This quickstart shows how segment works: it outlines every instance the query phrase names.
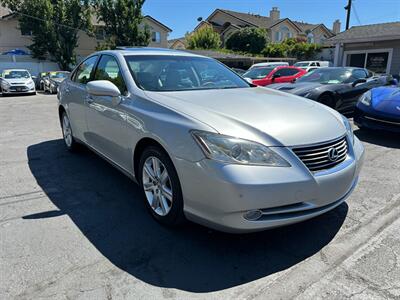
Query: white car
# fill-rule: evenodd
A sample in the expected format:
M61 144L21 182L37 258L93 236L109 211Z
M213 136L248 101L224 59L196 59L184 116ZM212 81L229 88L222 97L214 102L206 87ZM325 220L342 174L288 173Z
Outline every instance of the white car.
M249 68L251 69L257 67L272 67L283 66L287 66L290 64L287 62L265 62L263 63L258 63L254 64Z
M7 70L4 70L1 75L0 82L0 89L3 95L12 94L36 94L35 83L31 75L27 70L21 69L11 69Z
M329 67L330 65L329 61L301 61L296 63L295 62L294 66L301 68L309 72L322 67Z

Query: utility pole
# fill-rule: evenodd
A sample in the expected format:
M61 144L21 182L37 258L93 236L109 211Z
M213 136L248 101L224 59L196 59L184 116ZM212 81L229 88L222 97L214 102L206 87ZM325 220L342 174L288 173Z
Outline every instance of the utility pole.
M345 27L346 31L349 27L350 21L350 17L352 2L352 0L348 0L348 2L347 6L344 7L345 10L347 10L346 29Z

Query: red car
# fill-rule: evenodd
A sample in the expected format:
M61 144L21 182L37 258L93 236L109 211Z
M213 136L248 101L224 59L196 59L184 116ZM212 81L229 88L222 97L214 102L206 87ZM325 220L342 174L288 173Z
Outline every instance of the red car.
M267 66L263 67L256 67L252 68L242 75L242 77L251 79L253 84L261 86L265 86L274 83L282 83L291 82L307 73L306 71L300 68L292 66L286 66L270 67Z

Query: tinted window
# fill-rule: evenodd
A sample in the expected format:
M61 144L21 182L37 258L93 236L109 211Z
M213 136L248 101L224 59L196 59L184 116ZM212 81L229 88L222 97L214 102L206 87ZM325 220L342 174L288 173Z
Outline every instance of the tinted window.
M246 81L234 72L220 63L212 59L200 57L160 55L161 56L147 55L131 55L125 57L131 73L137 85L144 90L155 91L181 91L188 90L211 89L243 88L251 86Z
M251 69L245 73L244 72L243 77L249 78L252 79L261 79L266 77L275 67L257 67Z
M102 55L95 71L94 80L107 80L115 84L119 89L122 94L125 94L127 90L123 77L116 59L109 55Z
M353 78L358 79L363 79L367 78L367 75L365 71L360 69L355 69L357 70L353 70L352 75Z
M74 79L73 80L78 83L85 84L89 82L91 74L97 59L97 55L89 58L79 65L74 75Z
M282 76L292 76L298 73L298 70L290 68L285 68L278 70L275 74Z
M313 71L307 73L298 79L297 82L317 82L323 84L336 84L343 83L352 82L351 77L352 72L351 69L343 68L320 68Z

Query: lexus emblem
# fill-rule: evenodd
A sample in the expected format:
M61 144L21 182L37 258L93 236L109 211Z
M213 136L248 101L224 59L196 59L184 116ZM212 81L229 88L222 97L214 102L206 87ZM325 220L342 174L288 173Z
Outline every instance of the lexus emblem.
M335 148L333 147L329 149L328 150L328 156L329 160L333 162L337 160L339 155L338 152L339 151Z

